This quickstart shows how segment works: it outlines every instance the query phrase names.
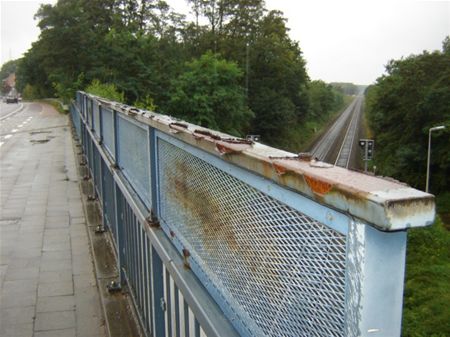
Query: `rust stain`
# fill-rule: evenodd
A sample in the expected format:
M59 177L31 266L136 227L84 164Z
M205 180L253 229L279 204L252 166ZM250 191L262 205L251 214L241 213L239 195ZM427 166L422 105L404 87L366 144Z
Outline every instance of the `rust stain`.
M228 185L217 184L216 176L197 171L195 165L190 164L183 160L178 160L171 166L166 168L164 172L168 180L167 196L173 200L182 213L184 230L194 234L207 254L218 259L223 259L222 254L229 256L230 253L237 255L242 267L247 270L257 278L261 275L267 276L282 286L281 274L263 262L267 253L271 255L275 254L279 259L283 258L281 253L277 253L280 248L277 242L267 242L265 233L243 228L247 225L243 220L254 216L248 205L248 199L243 195L231 194ZM190 251L183 250L184 266L189 269ZM268 165L273 172L272 167Z
M221 144L216 144L216 148L218 152L222 155L225 154L229 154L237 151L235 151L235 150L225 146Z
M179 203L180 207L187 211L196 219L200 229L203 243L208 250L215 250L220 242L226 242L230 249L235 250L239 250L239 245L237 242L233 228L230 224L230 219L224 219L224 214L232 214L232 206L226 198L218 198L213 195L221 192L212 190L207 187L213 185L208 182L212 178L204 174L204 184L193 187L189 182L195 174L194 168L183 161L177 161L175 167L171 168L175 174L169 174L174 178L170 195Z
M188 129L188 125L183 123L177 122L173 122L169 124L169 127L172 128L176 128L176 129L180 128L184 129Z
M304 177L308 185L314 193L321 195L327 194L331 189L334 186L331 184L312 177L305 175Z
M194 137L196 134L199 135L206 136L216 140L221 140L221 137L212 133L209 131L197 129L195 130L194 131Z
M273 169L274 167L276 173L280 176L285 174L287 170L286 167L283 166L279 164L275 163L273 163Z

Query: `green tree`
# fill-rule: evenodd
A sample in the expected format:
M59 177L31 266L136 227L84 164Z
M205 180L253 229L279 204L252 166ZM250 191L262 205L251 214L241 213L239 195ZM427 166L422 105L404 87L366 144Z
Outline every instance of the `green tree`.
M124 101L124 94L118 90L116 86L114 84L108 83L101 83L98 79L94 79L85 89L86 92L91 94L94 95L114 101L123 103Z
M254 132L262 135L264 141L270 144L279 146L287 143L283 135L285 130L299 122L301 118L306 116L308 107L308 99L306 87L308 82L308 78L305 68L305 63L299 45L289 38L285 20L279 11L271 11L262 19L254 42L250 45L249 58L250 64L248 94L249 106L256 115L253 126Z
M187 70L176 79L173 83L170 104L170 112L176 116L206 127L220 130L237 136L242 135L246 129L253 114L247 107L245 103L245 96L244 91L240 84L242 73L235 63L229 62L209 52L198 59L187 64Z
M343 95L338 91L331 85L319 80L311 81L308 85L309 107L309 115L314 118L319 118L324 119L328 117L330 112L340 107L343 103Z
M377 166L381 173L407 182L417 188L424 189L425 181L428 135L429 128L438 125L445 125L450 129L450 58L446 52L435 51L431 53L427 52L396 61L391 61L386 67L387 75L380 77L375 85L368 90L367 97L367 105L368 119L371 127L374 132L377 146L375 157ZM445 131L438 137L433 137L431 169L431 190L436 193L450 190L450 161L449 132Z
M11 74L15 73L17 69L18 64L20 61L20 59L15 59L17 60L11 60L6 62L1 66L0 73L0 80L2 80L6 78Z

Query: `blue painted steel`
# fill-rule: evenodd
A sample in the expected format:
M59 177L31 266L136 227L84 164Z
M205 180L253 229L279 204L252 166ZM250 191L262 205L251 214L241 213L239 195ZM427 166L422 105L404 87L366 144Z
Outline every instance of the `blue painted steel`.
M94 183L96 192L99 197L100 200L103 200L102 189L102 182L101 175L102 177L101 170L101 160L102 160L98 150L97 147L93 146L92 151L93 149L94 169L93 175L94 179Z
M201 159L159 138L158 142L160 217L163 228L181 253L185 247L190 251L190 261L195 262L203 272L197 274L220 306L228 315L242 335L291 336L295 337L299 334L314 335L319 331L329 333L335 336L343 336L345 293L345 256L346 249L345 236L268 196L244 182L225 172L227 168L212 166L212 158ZM307 324L315 319L314 325Z
M98 101L78 92L76 103L71 109L71 116L85 152L87 162L102 204L103 217L116 245L121 281L128 283L139 318L147 336L200 336L200 330L212 336L249 336L345 336L398 335L400 330L402 287L406 238L405 233L382 233L343 214L287 189L263 177L234 165L159 130L113 110L111 106L97 110ZM165 233L146 224L150 209ZM390 297L383 296L386 285L395 290ZM183 254L190 268L183 268ZM390 275L391 279L381 279L379 275Z
M78 108L75 104L71 104L70 107L71 116L73 124L75 128L78 138L81 138L81 122L79 113Z
M115 196L114 201L115 209L115 213L117 233L115 240L118 252L117 257L117 265L119 272L119 280L122 284L125 279L124 271L125 261L126 260L125 251L124 247L125 247L124 241L125 237L124 229L125 209L125 199L119 187L114 183L114 194Z
M118 163L120 167L129 180L131 184L148 208L151 208L150 184L150 180L148 176L148 171L150 166L148 138L147 129L142 127L122 116L117 117L118 132L117 136L118 142Z
M103 194L102 192L103 198L104 216L107 225L110 229L115 239L117 240L117 224L115 210L115 189L114 180L111 173L108 168L105 162L102 159L102 180Z
M157 219L159 218L159 211L158 207L159 203L158 196L158 173L157 160L158 162L157 155L157 140L156 133L154 128L149 127L148 131L149 137L150 161L150 176L151 180L150 183L151 189L152 207L151 211L153 212L153 216Z
M165 322L164 310L161 306L161 301L164 297L163 274L163 264L156 250L152 246L151 251L151 274L152 278L151 287L152 287L151 292L153 295L152 303L153 313L154 313L152 323L154 334L156 336L164 336Z
M305 197L286 189L263 177L253 174L248 171L233 165L221 159L194 147L164 133L156 131L157 138L161 139L175 146L208 163L222 171L242 181L269 196L309 216L319 222L324 224L340 233L346 235L348 231L348 226L350 221L348 216L339 212L335 211Z
M103 143L109 154L114 158L114 124L113 117L114 119L113 112L108 108L102 107L102 128L103 130L102 135Z
M94 132L97 139L101 139L101 124L100 109L99 104L97 101L93 100L92 105L93 125Z

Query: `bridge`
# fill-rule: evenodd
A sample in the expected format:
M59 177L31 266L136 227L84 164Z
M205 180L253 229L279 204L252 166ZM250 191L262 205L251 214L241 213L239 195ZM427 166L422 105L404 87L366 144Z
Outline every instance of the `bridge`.
M91 178L102 212L102 225L106 229L116 253L120 284L128 284L141 325L147 336L355 336L400 336L407 228L431 225L435 216L434 197L395 181L362 174L316 160L307 155L297 155L184 122L171 117L131 107L78 91L74 104L70 108L73 125L84 152L87 173Z

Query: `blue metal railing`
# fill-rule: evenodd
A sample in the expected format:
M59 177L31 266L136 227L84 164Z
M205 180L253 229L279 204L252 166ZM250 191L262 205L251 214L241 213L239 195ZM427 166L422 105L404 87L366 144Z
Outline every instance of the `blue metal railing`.
M79 92L71 109L72 120L83 147L96 192L102 206L104 226L110 229L115 248L122 282L128 282L143 329L150 336L400 336L406 234L405 228L429 225L434 219L434 205L432 196L397 183L353 172L210 130L147 111L143 111Z

